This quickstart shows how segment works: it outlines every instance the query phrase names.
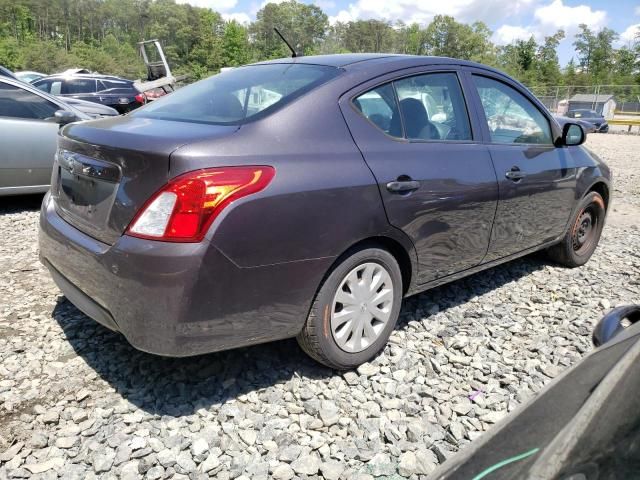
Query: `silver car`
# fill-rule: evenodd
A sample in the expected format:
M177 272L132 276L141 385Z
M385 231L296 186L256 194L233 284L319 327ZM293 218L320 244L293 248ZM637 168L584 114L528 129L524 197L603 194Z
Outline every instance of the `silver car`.
M20 81L6 77L0 77L0 196L7 195L37 193L46 192L49 188L52 167L56 148L57 136L60 126L71 122L105 116L117 115L116 110L91 103L86 110L83 104L76 103L72 105L60 99L45 93L30 85ZM96 107L103 109L96 112Z

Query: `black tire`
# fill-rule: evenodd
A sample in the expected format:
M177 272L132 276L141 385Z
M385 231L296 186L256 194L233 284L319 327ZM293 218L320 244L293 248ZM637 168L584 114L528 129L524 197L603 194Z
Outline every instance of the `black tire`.
M559 243L548 249L548 256L557 263L571 268L584 265L592 255L598 244L604 224L606 210L603 198L596 192L590 192L580 202L575 214L571 220L568 231Z
M316 295L304 327L297 337L297 341L301 347L310 357L327 366L339 370L348 370L373 359L385 346L389 337L395 326L399 315L403 294L402 275L398 264L394 257L387 251L379 248L365 248L349 254L332 270L321 286ZM383 267L390 276L393 287L393 298L390 310L390 316L376 340L363 350L359 352L353 353L343 350L335 340L331 325L332 310L334 306L334 296L345 278L352 270L366 263L376 263Z

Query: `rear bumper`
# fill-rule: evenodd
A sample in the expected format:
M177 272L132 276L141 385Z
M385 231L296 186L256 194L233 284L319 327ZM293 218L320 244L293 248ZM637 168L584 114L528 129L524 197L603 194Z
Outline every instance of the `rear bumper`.
M209 243L189 244L153 242L123 235L112 247L84 234L58 216L51 198L47 194L41 210L39 239L41 261L50 271L53 279L65 296L81 311L106 327L122 333L133 346L143 351L166 356L189 356L295 336L302 328L316 289L331 259L306 261L250 268L239 268Z

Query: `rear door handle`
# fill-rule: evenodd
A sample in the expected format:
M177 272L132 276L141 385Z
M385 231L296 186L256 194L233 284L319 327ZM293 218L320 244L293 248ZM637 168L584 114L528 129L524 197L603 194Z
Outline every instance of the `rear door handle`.
M387 190L394 193L405 193L409 192L414 191L420 188L420 182L412 180L398 180L387 183L386 186Z
M521 180L526 177L526 173L522 172L519 167L515 166L513 166L510 171L505 172L505 177L515 182L517 182Z

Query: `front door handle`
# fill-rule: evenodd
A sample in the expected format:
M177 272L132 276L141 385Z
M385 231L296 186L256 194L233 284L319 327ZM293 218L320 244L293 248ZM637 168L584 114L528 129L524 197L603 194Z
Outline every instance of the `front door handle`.
M520 170L520 168L516 166L513 166L510 170L505 173L505 177L515 182L517 182L521 180L526 177L526 174Z
M407 193L416 190L420 188L420 182L412 180L397 180L387 183L386 186L387 190L394 193Z

